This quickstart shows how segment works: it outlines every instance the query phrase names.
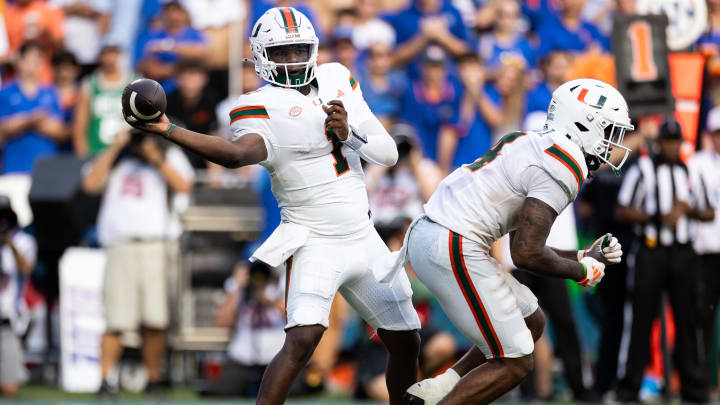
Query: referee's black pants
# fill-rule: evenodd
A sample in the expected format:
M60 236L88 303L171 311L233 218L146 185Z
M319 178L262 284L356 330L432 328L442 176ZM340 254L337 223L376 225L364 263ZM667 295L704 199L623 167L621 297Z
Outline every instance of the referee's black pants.
M650 335L652 323L660 313L662 292L667 290L673 312L676 332L674 356L674 367L679 373L681 384L681 395L684 402L704 403L708 400L707 385L705 381L704 364L700 357L701 340L700 327L700 315L699 274L697 266L698 257L689 245L672 245L674 246L650 248L644 245L638 250L636 258L634 284L630 294L632 301L632 324L625 375L618 385L617 399L621 402L637 402L638 392L640 388L645 368L650 358Z
M601 335L595 367L595 376L593 389L596 394L601 397L612 388L617 381L619 351L620 353L624 324L624 308L626 299L628 266L627 265L627 253L624 253L621 262L607 267L601 283L597 285L596 293L590 296L587 301L589 309L594 309L598 319ZM623 246L630 246L631 242L626 243L623 240Z
M542 277L523 271L514 271L513 275L523 284L529 287L536 296L541 307L552 325L556 340L555 353L562 361L565 379L573 393L574 399L580 401L586 401L588 393L583 383L581 356L581 349L572 314L572 310L565 279ZM529 382L533 379L525 379Z
M702 327L704 340L703 353L705 354L704 358L709 362L712 357L711 354L714 349L715 342L712 341L718 307L718 301L720 298L720 254L708 254L700 256L700 273L703 278L701 285L703 289L703 303L702 307L703 311ZM706 371L709 371L710 363L706 365Z

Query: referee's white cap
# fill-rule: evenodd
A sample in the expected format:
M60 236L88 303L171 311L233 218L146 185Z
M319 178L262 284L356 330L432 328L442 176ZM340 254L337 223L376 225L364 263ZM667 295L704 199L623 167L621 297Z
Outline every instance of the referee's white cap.
M708 113L706 125L707 125L707 130L710 132L720 131L720 107L713 107Z

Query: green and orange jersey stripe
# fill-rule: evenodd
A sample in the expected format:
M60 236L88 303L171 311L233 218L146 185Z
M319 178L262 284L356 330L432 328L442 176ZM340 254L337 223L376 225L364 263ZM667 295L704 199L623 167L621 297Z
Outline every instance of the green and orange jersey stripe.
M232 110L230 113L231 124L238 120L250 118L258 118L269 119L269 116L265 107L261 105L252 106L240 107Z
M468 304L478 326L494 357L499 358L504 357L504 352L484 305L476 289L465 264L462 247L462 236L450 230L449 235L449 251L451 264L455 278Z
M279 10L287 33L297 33L297 25L298 27L297 21L295 15L291 9L286 7L284 7Z
M545 150L545 153L551 156L557 160L567 168L568 168L576 180L578 187L578 191L579 191L584 180L584 176L581 168L577 161L566 151L562 148L556 144L555 144Z
M349 80L352 90L354 90L357 88L358 84L357 80L351 75L350 76Z
M285 302L284 302L286 317L287 315L288 295L290 286L291 274L293 263L293 256L290 256L286 261L286 273L285 296Z

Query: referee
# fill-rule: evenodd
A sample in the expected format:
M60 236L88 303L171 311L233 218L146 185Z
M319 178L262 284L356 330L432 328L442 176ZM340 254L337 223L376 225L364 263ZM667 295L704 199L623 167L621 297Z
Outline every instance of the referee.
M697 258L691 246L690 219L711 220L714 213L708 209L698 209L697 196L703 193L699 185L692 184L687 167L680 161L679 152L683 141L680 125L669 118L659 129L659 154L653 157L643 156L629 169L619 193L616 214L619 220L633 224L640 239L635 261L633 286L631 290L632 306L632 322L629 347L625 374L618 386L617 399L621 402L637 402L644 371L650 359L650 333L652 323L660 312L662 292L668 291L676 325L675 365L680 376L682 402L703 403L709 399L696 334L700 320L696 311L698 276L695 265Z
M697 152L690 161L688 166L694 182L702 184L706 195L697 197L701 206L715 208L715 217L713 222L697 223L693 244L694 250L700 257L700 276L704 279L701 284L704 288L703 295L703 318L702 325L705 344L705 353L713 353L713 344L712 337L717 311L717 304L720 297L720 208L718 204L720 197L720 107L715 107L708 113L707 128L711 135L712 148ZM710 381L717 381L716 371Z

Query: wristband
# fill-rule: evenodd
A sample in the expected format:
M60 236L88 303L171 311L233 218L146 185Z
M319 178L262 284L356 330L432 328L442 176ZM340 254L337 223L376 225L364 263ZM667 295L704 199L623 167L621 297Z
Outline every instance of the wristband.
M585 270L585 275L583 279L579 281L576 281L576 283L582 286L586 286L589 281L587 268L585 264L583 263L579 263L582 265L584 272Z
M176 124L171 124L171 125L168 130L165 134L164 136L167 138L169 138L171 134L176 127Z
M342 143L348 146L352 149L357 151L358 150L367 143L367 139L357 134L357 133L354 129L350 128L350 134L346 140Z
M584 258L586 253L586 250L578 250L577 253L577 260L578 262Z

